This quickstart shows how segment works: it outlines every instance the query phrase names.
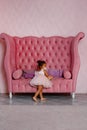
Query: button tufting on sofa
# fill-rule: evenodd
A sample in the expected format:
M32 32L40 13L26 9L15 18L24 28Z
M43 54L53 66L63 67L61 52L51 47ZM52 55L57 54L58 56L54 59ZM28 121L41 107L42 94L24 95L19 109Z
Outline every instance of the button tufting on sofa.
M36 61L40 59L45 60L47 63L47 67L53 69L69 70L71 72L72 76L72 78L70 79L66 79L62 78L58 79L59 78L55 78L51 81L53 82L53 87L50 89L44 89L44 92L51 92L57 93L64 92L68 92L72 93L75 92L76 88L76 82L80 64L78 50L78 44L80 40L84 37L84 33L81 32L76 35L77 36L72 37L72 36L64 38L64 37L55 36L49 37L39 37L41 38L35 37L22 37L24 38L17 37L13 37L3 33L0 36L2 38L5 40L6 48L6 52L4 64L7 78L8 86L8 90L11 96L11 93L20 92L35 92L36 90L35 88L31 88L31 87L29 84L30 78L26 87L26 81L25 79L13 80L11 76L12 76L12 74L13 70L18 69L23 69L21 70L28 69L35 69L36 67Z

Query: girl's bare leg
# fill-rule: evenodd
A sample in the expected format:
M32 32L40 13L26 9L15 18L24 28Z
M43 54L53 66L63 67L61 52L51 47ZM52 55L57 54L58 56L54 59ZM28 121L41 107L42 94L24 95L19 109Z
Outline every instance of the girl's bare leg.
M43 97L43 92L42 94L43 90L43 85L42 88L40 92L40 95L39 93L41 100Z
M43 97L43 85L42 88L40 92L40 95L41 101L45 101L47 99Z
M42 85L40 85L39 84L38 89L33 97L33 100L37 102L37 97L39 94L42 88Z

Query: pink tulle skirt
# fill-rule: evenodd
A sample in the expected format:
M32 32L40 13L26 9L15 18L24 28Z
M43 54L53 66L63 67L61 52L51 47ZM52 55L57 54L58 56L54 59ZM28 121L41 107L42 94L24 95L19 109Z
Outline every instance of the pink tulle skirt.
M48 88L52 87L52 83L51 80L50 80L44 75L40 74L36 76L30 81L30 85L36 87L39 85L43 85L44 88Z

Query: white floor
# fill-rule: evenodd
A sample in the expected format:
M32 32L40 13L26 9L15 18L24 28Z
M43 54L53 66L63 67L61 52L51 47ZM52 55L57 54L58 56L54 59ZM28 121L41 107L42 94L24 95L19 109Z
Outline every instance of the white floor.
M49 99L48 100L47 102L41 102L37 103L33 102L31 97L30 95L24 96L26 95L18 95L14 96L12 100L8 100L10 99L6 95L2 96L1 94L0 99L0 130L87 130L87 95L77 95L75 100L71 100L73 99L69 96L58 96L57 98L57 95L47 95L45 96Z

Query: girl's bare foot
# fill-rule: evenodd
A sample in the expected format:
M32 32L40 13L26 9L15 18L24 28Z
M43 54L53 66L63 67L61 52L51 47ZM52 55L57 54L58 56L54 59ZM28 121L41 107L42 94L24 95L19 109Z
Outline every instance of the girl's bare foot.
M46 98L41 98L41 101L46 101Z
M35 102L39 102L38 101L34 96L33 99Z

